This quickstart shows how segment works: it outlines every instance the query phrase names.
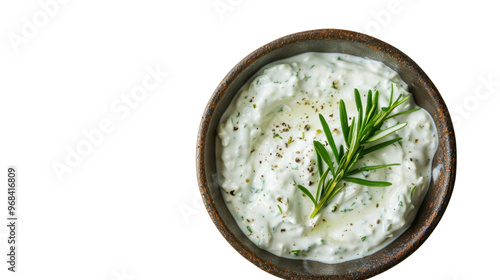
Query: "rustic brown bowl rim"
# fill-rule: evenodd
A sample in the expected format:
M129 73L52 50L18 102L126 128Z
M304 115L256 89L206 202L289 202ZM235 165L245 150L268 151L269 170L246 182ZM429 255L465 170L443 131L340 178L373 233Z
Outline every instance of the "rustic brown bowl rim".
M382 41L368 35L352 31L336 29L317 29L291 34L273 41L259 48L240 61L225 77L212 95L203 114L199 129L196 152L196 165L199 188L205 205L210 216L217 228L228 242L244 257L258 267L274 275L287 279L365 279L377 275L401 262L419 248L432 232L440 221L449 202L454 187L456 168L456 143L454 130L448 110L436 87L424 72L412 59L396 48ZM222 220L218 208L224 206L216 205L209 191L206 169L207 165L206 156L207 149L215 149L215 147L207 147L206 140L208 129L215 111L220 101L225 95L229 86L242 72L264 56L277 49L295 44L300 44L311 40L332 40L353 42L367 46L376 51L388 55L416 77L427 93L430 101L437 109L432 116L438 129L439 146L440 156L433 159L433 166L440 164L442 168L439 176L435 183L437 191L436 200L426 202L430 209L425 209L425 218L420 219L418 226L413 225L405 233L405 241L389 252L380 253L377 257L370 256L340 264L331 264L333 272L320 274L294 270L263 259L255 249L244 246L238 238ZM349 268L349 265L356 268L339 274L335 274L335 266L345 266ZM415 226L414 232L408 233ZM318 263L313 261L304 262ZM362 261L366 258L367 262Z

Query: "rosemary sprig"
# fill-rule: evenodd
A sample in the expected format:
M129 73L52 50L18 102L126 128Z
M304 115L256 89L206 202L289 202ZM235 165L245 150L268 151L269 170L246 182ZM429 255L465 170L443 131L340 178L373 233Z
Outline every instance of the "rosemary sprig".
M389 182L367 180L351 176L361 172L379 169L400 164L398 163L368 166L353 169L357 162L365 155L381 149L401 140L401 136L369 147L364 146L381 139L405 127L407 123L399 123L386 129L381 129L384 122L390 118L403 114L414 112L419 109L409 110L391 115L392 111L410 98L408 97L403 98L402 93L393 103L393 87L391 87L391 93L388 106L380 108L378 102L380 92L368 90L364 111L359 91L355 88L354 92L357 111L357 120L354 116L350 125L348 123L348 118L344 101L340 99L339 106L339 113L345 148L342 144L337 148L329 127L324 117L320 113L319 116L328 144L331 148L333 159L323 144L317 141L313 142L316 153L318 170L320 178L315 198L308 189L301 185L296 185L304 194L311 199L315 207L311 215L313 217L337 194L344 188L345 184L341 184L342 181L350 182L371 187L385 187L393 185Z

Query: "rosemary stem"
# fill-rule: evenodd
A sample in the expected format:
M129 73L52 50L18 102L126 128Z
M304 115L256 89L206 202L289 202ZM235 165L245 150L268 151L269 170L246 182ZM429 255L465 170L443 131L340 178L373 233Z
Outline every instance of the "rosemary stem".
M370 187L386 187L391 185L390 182L367 180L349 176L358 173L363 169L372 170L384 168L395 164L376 165L355 169L351 175L351 171L360 159L365 155L388 146L401 139L400 137L377 144L365 149L365 145L383 138L405 127L406 123L402 123L380 130L384 121L391 117L416 111L417 109L412 109L390 115L394 109L409 99L408 95L404 99L402 94L393 102L393 87L391 86L390 100L388 106L380 108L378 102L378 91L372 96L371 91L368 92L365 114L363 114L363 107L359 91L355 89L355 97L358 114L357 119L353 116L350 126L344 101L340 99L339 106L339 112L341 128L344 137L345 153L343 145L337 148L329 127L324 117L320 114L319 117L328 142L332 149L333 159L329 154L322 142L314 141L314 145L318 162L318 170L320 177L315 198L308 189L301 185L296 185L304 194L311 199L315 207L310 217L315 217L324 206L345 187L340 184L342 180ZM323 163L328 167L323 173ZM331 171L331 177L328 175Z

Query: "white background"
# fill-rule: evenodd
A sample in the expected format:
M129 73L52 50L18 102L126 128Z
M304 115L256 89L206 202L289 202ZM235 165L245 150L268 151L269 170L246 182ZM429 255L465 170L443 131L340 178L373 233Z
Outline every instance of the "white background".
M318 28L334 28L354 30L372 35L400 49L418 63L434 82L450 108L455 121L458 147L458 170L454 193L443 219L427 241L408 259L373 279L441 279L445 280L490 279L497 277L499 242L498 167L493 164L500 153L490 145L496 145L500 84L498 27L500 22L494 1L313 1L214 0L200 1L122 1L68 0L43 8L49 0L31 1L2 1L0 6L0 171L5 181L0 184L0 279L104 279L108 280L149 279L277 279L256 267L237 253L215 228L201 202L195 174L195 148L199 122L211 94L228 71L242 58L260 46L287 34ZM6 175L9 164L18 167L18 273L7 272ZM94 132L106 120L112 124L89 148L84 132ZM155 86L127 106L121 99L134 95L145 79ZM79 160L72 158L72 168L66 162L71 150L84 147L87 154ZM157 80L148 80L151 71L161 72ZM53 166L59 166L59 178Z

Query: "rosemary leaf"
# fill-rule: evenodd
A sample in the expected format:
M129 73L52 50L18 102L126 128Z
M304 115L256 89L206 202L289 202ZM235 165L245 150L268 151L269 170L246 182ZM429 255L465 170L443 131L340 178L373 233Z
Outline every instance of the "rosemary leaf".
M376 145L372 146L368 148L363 151L363 155L365 155L367 154L375 151L386 147L392 144L401 140L403 139L400 137L399 137L397 138L380 143Z
M393 126L383 130L378 131L377 133L365 141L369 143L372 142L373 142L385 137L394 132L398 130L399 130L407 125L407 123L400 123Z
M337 148L335 144L335 142L331 133L330 127L328 125L324 117L320 114L319 115L320 121L322 125L324 133L325 133L328 143L332 150L332 152L335 158L337 163L339 162L339 156Z
M317 162L318 170L320 177L323 175L323 161L321 160L321 156L320 156L318 151L316 149Z
M389 116L385 118L386 120L397 116L400 115L411 113L416 111L420 110L420 108L417 108L413 109L397 113Z
M311 199L315 206L316 206L316 202L314 198L310 192L305 187L301 185L297 185L299 189Z
M361 185L372 187L385 187L393 185L391 184L393 183L381 181L374 181L363 179L351 177L344 177L343 180Z
M315 148L317 152L320 156L325 162L330 169L331 170L333 170L333 163L331 160L330 156L324 146L320 142L316 141L313 142Z
M392 166L396 166L401 164L398 163L393 163L395 164L378 165L368 166L363 167L353 170L346 175L349 176L365 171L380 169Z
M346 142L346 146L348 147L348 138L349 132L348 119L345 105L343 100L340 100L339 107L339 113L341 125L342 130L345 142Z

